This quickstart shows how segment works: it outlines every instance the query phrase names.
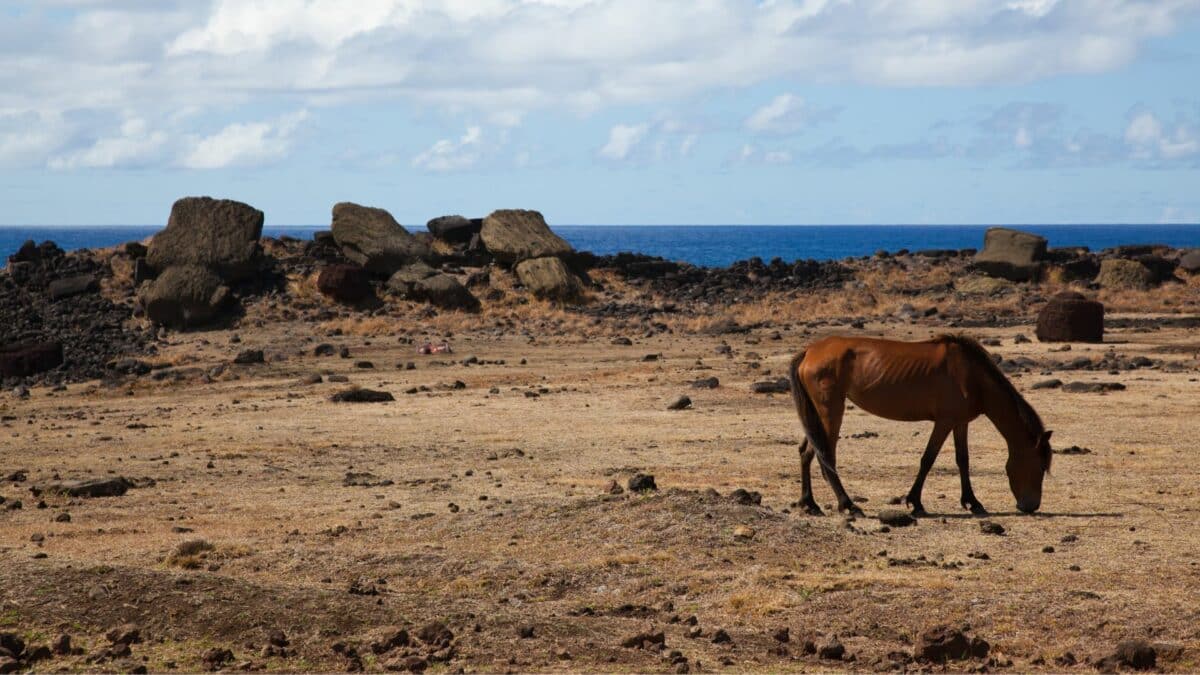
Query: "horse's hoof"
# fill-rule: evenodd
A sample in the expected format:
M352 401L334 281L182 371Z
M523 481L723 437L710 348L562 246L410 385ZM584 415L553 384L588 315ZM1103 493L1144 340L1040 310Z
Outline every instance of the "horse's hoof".
M916 518L927 517L930 515L928 513L922 506L918 505L912 509L911 515Z
M820 507L815 505L811 505L804 508L807 515L814 516L825 516L824 511Z
M980 504L976 503L970 507L970 511L973 515L978 516L984 516L989 515L988 510Z

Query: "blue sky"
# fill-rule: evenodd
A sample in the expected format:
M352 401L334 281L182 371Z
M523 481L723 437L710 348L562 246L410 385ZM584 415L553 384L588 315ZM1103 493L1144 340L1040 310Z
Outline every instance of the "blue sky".
M537 208L553 223L925 223L1200 222L1200 0L532 0L0 0L0 224L161 224L178 196L204 194L243 200L266 211L268 224L322 224L334 202L348 200L387 208L406 226L443 214L483 215L497 207Z

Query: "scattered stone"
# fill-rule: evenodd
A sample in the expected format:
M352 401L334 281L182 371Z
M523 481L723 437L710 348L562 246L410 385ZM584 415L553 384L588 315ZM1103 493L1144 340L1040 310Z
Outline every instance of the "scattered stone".
M1114 653L1102 659L1096 663L1096 668L1103 672L1115 672L1123 667L1138 670L1150 670L1155 668L1157 664L1157 651L1154 646L1144 640L1124 640L1118 644Z
M1050 379L1042 380L1034 383L1030 388L1036 390L1043 389L1054 389L1062 387L1063 383L1060 379L1052 378Z
M454 638L454 633L444 624L436 621L427 624L417 631L416 637L426 644L440 649L449 647Z
M835 635L829 643L819 647L817 651L818 657L825 660L841 660L845 655L845 647Z
M48 287L48 293L52 301L98 291L99 285L96 276L92 274L83 274L57 279L51 282Z
M761 493L754 491L748 491L742 488L737 488L728 495L729 500L741 505L749 505L756 506L761 505L762 499Z
M711 642L715 644L726 644L732 642L731 636L723 629L719 629L714 632Z
M1092 449L1075 445L1062 448L1053 451L1057 454L1068 455L1083 455L1092 454Z
M242 365L253 364L260 364L264 363L265 359L263 350L244 350L237 355L234 359L234 363Z
M668 410L683 410L692 407L692 401L689 396L684 395L679 397L668 406Z
M654 650L659 650L665 648L665 635L663 631L657 632L646 632L637 634L626 638L620 643L623 648Z
M201 660L207 670L214 671L219 670L226 664L234 660L234 655L230 649L213 647L205 651L201 656Z
M1106 393L1110 391L1122 391L1127 388L1124 384L1117 382L1082 382L1078 381L1068 383L1062 386L1062 391L1069 393Z
M393 395L389 392L379 391L361 388L353 388L336 393L330 398L331 402L346 403L371 403L390 402L395 400ZM330 381L334 381L331 376Z
M638 473L628 480L627 487L630 492L644 492L655 491L658 489L653 475L648 474Z
M983 520L979 522L979 526L982 533L993 535L1005 535L1005 528L998 523L990 520Z
M699 389L715 389L719 387L719 379L716 377L710 377L708 378L703 378L692 382L692 387Z
M1073 292L1056 293L1038 314L1036 334L1040 342L1072 342L1099 343L1103 342L1104 326L1104 307L1102 303L1088 299L1081 294Z
M775 380L755 382L751 386L751 392L758 394L790 393L790 381L786 378L780 378Z
M790 640L790 629L787 627L782 627L775 630L772 634L773 639L781 643L788 643Z
M879 511L878 518L882 524L892 527L905 527L917 524L917 521L910 513L900 510L889 510Z
M739 525L734 528L733 533L733 537L736 539L748 540L754 538L757 532L751 527L743 525Z
M73 497L83 497L90 498L123 496L129 489L135 487L135 483L122 477L94 479L79 481L49 483L43 488L47 493L58 494L63 494Z
M937 663L962 660L986 658L991 646L986 641L977 637L970 637L962 631L942 625L929 628L920 635L914 648L914 656L918 661Z

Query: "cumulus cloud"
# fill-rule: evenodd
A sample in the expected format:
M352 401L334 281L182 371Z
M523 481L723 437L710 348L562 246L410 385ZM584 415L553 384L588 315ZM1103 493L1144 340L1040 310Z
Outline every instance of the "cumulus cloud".
M191 169L216 169L234 166L254 166L278 161L286 156L291 146L295 132L308 116L306 109L280 117L274 121L230 124L213 135L197 139L179 161L180 166Z
M604 158L617 161L625 160L644 138L649 128L647 124L628 125L618 124L611 128L608 141L599 151L599 155Z
M791 94L781 94L767 104L756 110L746 119L745 126L750 132L757 133L784 135L795 134L813 125L832 119L838 113L837 109L814 106L799 96Z
M436 142L431 147L415 156L411 163L412 167L433 172L450 172L468 170L476 167L482 158L484 146L483 131L480 126L470 126L458 140L443 139Z
M1178 123L1172 126L1165 125L1153 112L1144 110L1134 114L1126 127L1124 139L1135 159L1171 161L1190 158L1200 154L1200 133L1195 126L1187 123Z
M144 119L132 118L122 124L118 135L98 139L90 146L65 155L52 158L49 163L50 168L58 170L67 170L83 168L135 168L150 165L164 158L168 143L168 135L160 130L151 130Z

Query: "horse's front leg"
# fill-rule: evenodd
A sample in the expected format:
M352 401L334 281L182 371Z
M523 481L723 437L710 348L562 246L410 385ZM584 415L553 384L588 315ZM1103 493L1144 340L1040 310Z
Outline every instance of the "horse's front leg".
M909 492L905 498L905 503L912 507L913 516L923 516L928 515L922 504L921 497L925 480L934 463L941 448L952 429L951 425L941 422L936 423L920 462L919 470L915 480Z
M975 496L970 479L968 446L967 439L968 425L965 423L954 427L954 438L956 462L959 470L961 483L961 505L975 515L987 515L987 511Z

